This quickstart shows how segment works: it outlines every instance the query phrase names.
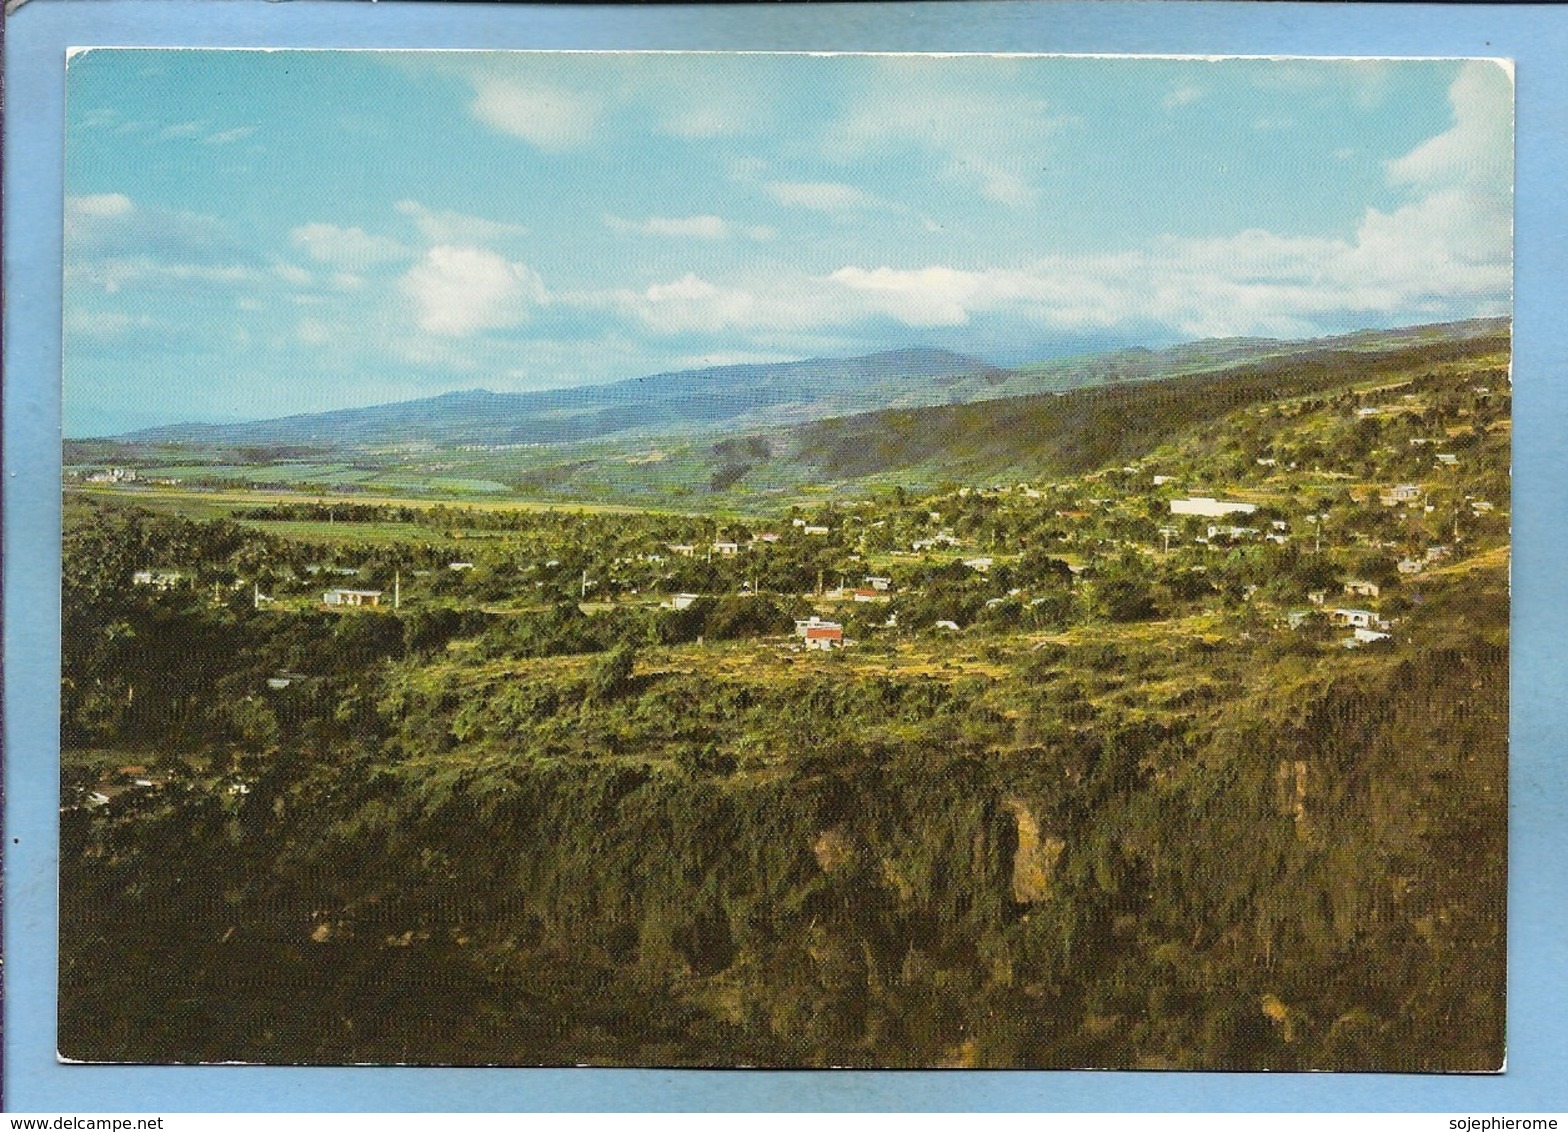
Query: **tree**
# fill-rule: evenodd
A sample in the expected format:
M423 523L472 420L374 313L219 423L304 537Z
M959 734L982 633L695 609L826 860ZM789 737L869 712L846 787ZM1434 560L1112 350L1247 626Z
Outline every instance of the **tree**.
M600 657L592 667L589 684L589 697L592 701L606 703L617 699L629 690L635 665L636 651L631 644L623 642L614 646Z
M1098 604L1102 613L1111 621L1126 622L1153 619L1158 613L1152 589L1146 581L1131 577L1119 577L1105 580L1098 585Z

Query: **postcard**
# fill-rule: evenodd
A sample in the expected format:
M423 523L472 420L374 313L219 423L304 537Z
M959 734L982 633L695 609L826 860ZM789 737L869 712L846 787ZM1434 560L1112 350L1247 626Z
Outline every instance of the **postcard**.
M1513 151L1512 72L1506 61L749 53L94 50L71 55L66 82L59 1053L82 1062L418 1065L1497 1071L1505 1058Z

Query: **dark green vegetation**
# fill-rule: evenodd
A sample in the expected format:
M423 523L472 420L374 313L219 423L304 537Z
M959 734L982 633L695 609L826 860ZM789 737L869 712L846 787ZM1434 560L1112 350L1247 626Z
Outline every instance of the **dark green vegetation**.
M60 1049L70 1058L162 1061L1039 1066L1490 1070L1502 1063L1506 892L1508 441L1507 341L1486 337L1256 366L1228 377L953 409L952 458L1021 468L1035 452L1040 473L927 490L895 485L758 517L489 509L308 498L225 507L167 492L156 513L121 495L68 495L65 539ZM980 408L1031 428L1004 454L956 425ZM852 647L804 652L791 628L812 613L842 622ZM1226 517L1172 515L1169 501L1200 494L1254 505ZM1338 606L1366 612L1389 636L1351 649ZM380 590L376 609L326 609L324 590ZM768 458L740 436L721 455L731 468ZM817 426L819 436L866 436L854 420Z

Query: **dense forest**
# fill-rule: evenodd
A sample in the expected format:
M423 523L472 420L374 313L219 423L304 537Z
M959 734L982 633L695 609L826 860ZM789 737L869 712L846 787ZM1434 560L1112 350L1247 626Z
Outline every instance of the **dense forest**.
M1043 478L808 498L752 515L502 509L299 498L200 514L175 492L73 491L66 499L63 597L60 1048L75 1060L189 1062L1496 1070L1504 1050L1508 676L1506 339L1286 365L1262 385L1096 391L1100 414L1050 422L1050 401L990 402L984 412L1031 414L1034 441L1061 461ZM1175 499L1247 500L1233 519L1176 512ZM338 585L376 596L368 608L332 608L322 592ZM801 644L810 617L844 629L820 651ZM815 426L827 445L872 426L854 420Z

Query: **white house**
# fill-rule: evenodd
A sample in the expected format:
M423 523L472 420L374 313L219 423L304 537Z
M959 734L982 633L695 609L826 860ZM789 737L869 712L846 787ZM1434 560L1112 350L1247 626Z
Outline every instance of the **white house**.
M867 576L862 580L873 589L881 592L890 591L892 584L892 579L889 577L873 576Z
M805 638L814 630L819 629L837 629L841 631L842 627L839 623L824 619L814 613L807 619L796 619L795 624L795 635Z
M1235 540L1239 540L1258 533L1258 529L1254 528L1233 526L1225 527L1210 525L1207 532L1207 537L1212 540L1219 536Z
M133 468L120 468L116 467L106 471L93 473L86 477L88 483L119 483L136 482L138 478L137 470Z
M1350 626L1359 629L1373 627L1381 623L1378 617L1374 612L1366 610L1337 608L1328 610L1329 616L1334 624Z
M713 552L725 557L735 556L739 553L740 547L737 542L729 541L715 541L712 545Z
M843 629L837 625L819 625L810 627L803 633L806 649L827 651L845 644Z
M690 593L678 593L672 597L666 605L667 608L672 608L676 610L683 610L689 608L701 595Z
M1387 489L1381 493L1381 501L1384 506L1393 506L1401 503L1414 501L1419 499L1422 493L1421 485L1411 484L1399 484Z
M133 585L144 585L151 586L161 591L165 591L173 588L181 582L183 576L179 571L156 570L149 569L137 571L133 574L132 581Z
M1184 499L1175 499L1170 501L1170 510L1172 514L1217 517L1235 513L1250 514L1256 510L1256 505L1238 501L1219 500L1211 497L1193 497Z
M323 603L330 606L357 607L364 606L378 606L383 592L378 590L363 590L339 588L324 592Z

